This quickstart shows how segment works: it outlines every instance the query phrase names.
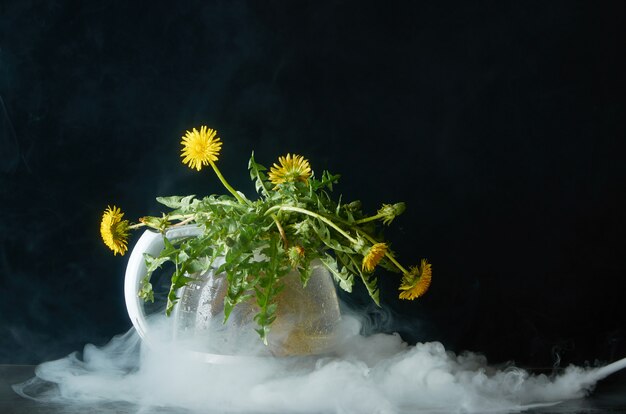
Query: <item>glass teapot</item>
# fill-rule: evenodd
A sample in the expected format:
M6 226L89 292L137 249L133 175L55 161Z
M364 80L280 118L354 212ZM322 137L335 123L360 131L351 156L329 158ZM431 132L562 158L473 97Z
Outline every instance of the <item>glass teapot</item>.
M256 313L256 305L251 301L238 304L233 310L227 322L223 323L223 308L227 287L226 275L215 272L224 260L217 259L210 271L193 275L195 280L176 292L179 300L167 322L167 327L172 339L184 349L209 362L223 362L247 356L301 356L331 353L335 340L335 333L340 320L340 312L335 287L329 272L320 262L312 262L313 271L307 286L303 288L298 271L294 271L282 278L285 287L277 299L278 309L268 337L268 345L264 346L254 329L256 325L253 318ZM148 343L159 340L150 333L152 328L142 300L138 295L141 282L147 271L143 256L144 252L156 256L164 248L163 235L147 229L136 243L130 255L125 277L125 300L128 313L137 333ZM195 225L170 228L165 235L172 242L189 237L195 237L202 233L202 229Z

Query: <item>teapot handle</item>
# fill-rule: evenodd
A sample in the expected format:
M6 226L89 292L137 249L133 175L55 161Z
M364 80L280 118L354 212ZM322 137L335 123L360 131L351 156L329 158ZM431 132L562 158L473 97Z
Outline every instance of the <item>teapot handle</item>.
M148 325L142 299L138 295L142 279L146 276L147 272L143 254L147 253L153 256L158 255L164 248L163 234L150 230L146 230L139 239L131 252L126 270L124 287L126 308L129 316L135 328L141 337L144 338L148 329ZM172 241L177 239L196 236L202 234L202 229L196 225L187 225L173 228L166 231L165 236L168 240Z

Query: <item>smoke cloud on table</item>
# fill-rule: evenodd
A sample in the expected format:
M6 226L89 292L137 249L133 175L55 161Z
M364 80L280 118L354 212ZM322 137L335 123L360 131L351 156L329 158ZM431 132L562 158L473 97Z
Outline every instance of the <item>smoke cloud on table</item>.
M557 375L535 375L514 366L492 367L482 355L468 352L457 354L448 351L438 342L419 343L414 346L407 345L398 334L361 335L362 323L356 317L344 315L332 356L289 358L246 357L238 361L219 364L200 363L196 356L186 352L174 342L166 340L171 329L168 320L154 322L151 335L157 335L159 346L147 346L133 329L112 339L105 347L86 345L82 353L74 353L62 359L42 364L36 370L37 377L13 387L20 395L49 403L60 403L80 411L85 404L103 403L129 407L136 412L172 408L208 412L380 413L415 412L513 412L583 397L592 389L597 381L626 366L626 359L602 368L569 367Z

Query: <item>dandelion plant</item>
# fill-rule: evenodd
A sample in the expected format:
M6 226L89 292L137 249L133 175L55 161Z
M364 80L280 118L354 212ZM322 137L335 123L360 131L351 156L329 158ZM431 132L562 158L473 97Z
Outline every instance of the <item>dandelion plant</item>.
M125 255L130 231L145 227L164 233L168 228L192 223L203 229L200 235L177 241L164 240L166 248L157 256L146 255L147 274L137 295L147 300L154 300L150 279L153 272L167 261L175 264L166 309L168 316L179 299L175 293L192 279L192 275L210 270L218 258L224 258L223 263L216 269L229 283L224 305L225 322L235 306L245 301L254 301L258 310L255 319L260 337L265 341L277 311L276 297L284 285L282 278L293 270L299 271L302 285L306 285L312 271L312 263L316 258L328 270L341 289L351 293L355 278L361 280L374 302L379 305L378 269L383 268L400 274L399 295L401 299L414 300L426 292L431 283L432 267L424 258L419 266L403 267L396 258L388 243L382 239L381 228L389 224L405 210L405 203L385 204L373 215L365 215L359 201L347 202L332 197L333 188L341 176L324 171L317 177L304 156L289 153L280 157L269 169L256 162L253 152L248 163L249 174L258 194L256 199L250 199L230 185L217 166L223 143L215 130L202 125L198 131L195 127L182 137L181 163L198 171L209 165L229 194L198 197L194 195L158 197L157 201L170 210L159 217L146 216L131 224L117 206L109 206L102 215L100 230L103 241L115 254Z

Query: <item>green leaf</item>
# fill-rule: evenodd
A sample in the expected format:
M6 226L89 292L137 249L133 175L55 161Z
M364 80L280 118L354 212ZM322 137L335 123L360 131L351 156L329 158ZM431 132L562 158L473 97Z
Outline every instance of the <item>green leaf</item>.
M170 258L166 256L167 257L158 256L160 257L154 257L146 253L143 254L148 275L152 274L156 270L162 266L162 265L170 260Z
M267 178L263 172L267 170L265 167L255 162L254 157L254 152L252 152L248 165L250 172L250 177L254 182L256 192L261 194L261 190L266 196L270 194L267 187L266 182L265 182Z
M169 196L167 197L158 197L157 196L156 201L170 208L174 209L178 209L182 207L182 200L187 197L190 197L188 196ZM193 197L195 196L190 196Z
M342 204L342 195L340 195L335 210L335 215L338 216L340 215Z
M210 270L212 266L213 258L208 256L203 256L190 261L188 268L189 273L204 273Z
M333 257L326 253L325 257L321 257L319 258L322 263L326 267L342 289L347 292L352 292L352 288L354 281L354 277L351 273L350 274L344 266L341 270L339 270L337 262Z
M306 260L306 261L302 263L302 267L299 270L300 278L303 288L307 288L306 287L311 277L313 270L312 266L310 264L310 260Z
M145 216L140 218L140 222L148 227L156 230L160 232L163 232L165 228L169 225L168 216L163 214L163 217L159 217Z
M370 296L376 304L378 306L380 306L379 299L379 290L377 285L378 279L374 274L367 274L360 271L359 273L364 284L365 285Z
M348 253L354 253L354 250L348 246L342 244L332 237L330 232L327 226L323 222L319 221L316 222L312 220L310 222L310 226L315 232L323 243L327 246L336 251Z
M164 248L160 254L159 257L170 257L172 261L175 261L175 257L178 251L179 251L164 235L163 239L164 243Z
M190 255L184 250L180 250L176 258L178 263L183 263L187 262L190 258Z
M176 295L174 290L170 290L169 294L168 295L166 309L165 314L166 312L166 316L170 316L173 309L179 299Z
M338 257L342 264L353 274L358 274L366 287L370 296L377 305L380 306L379 301L379 292L377 284L378 280L377 277L370 273L365 273L362 271L358 254L348 254L338 253Z
M374 274L370 273L366 273L362 271L359 261L357 259L357 255L345 254L339 254L340 259L345 266L349 268L351 272L358 274L363 282L370 296L376 305L380 306L379 301L379 290L377 285L378 279Z
M200 200L195 199L195 195L190 195L186 196L180 196L158 197L157 196L156 201L172 209L177 213L188 213L189 211L196 210L196 207L200 204Z
M269 327L266 325L254 330L259 334L259 335L263 342L266 346L268 345L267 336L269 332Z
M141 282L141 287L138 293L138 296L146 301L154 302L154 294L152 285L149 280L149 279L148 275L147 277L143 278Z
M225 324L228 320L232 311L233 310L236 303L228 296L225 297L224 306L224 318L223 323Z

